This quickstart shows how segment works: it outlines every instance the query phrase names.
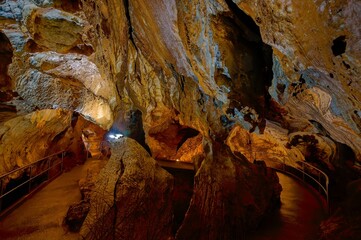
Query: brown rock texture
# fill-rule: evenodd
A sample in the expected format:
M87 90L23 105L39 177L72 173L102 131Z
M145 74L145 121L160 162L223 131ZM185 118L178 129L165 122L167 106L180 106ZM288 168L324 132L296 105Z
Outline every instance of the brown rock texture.
M228 147L219 143L213 143L212 150L213 156L208 152L208 157L203 162L195 177L195 183L193 196L184 221L177 233L176 239L245 239L245 234L247 230L256 227L266 212L276 206L279 201L280 192L282 188L278 182L278 177L271 169L267 169L264 165L250 164L243 155L234 156Z
M76 113L107 130L120 132L137 140L154 158L192 162L200 168L199 179L206 181L206 176L219 175L229 179L228 170L241 168L231 160L226 160L213 152L220 161L206 161L209 168L202 170L202 161L207 155L202 142L226 142L234 154L241 153L251 162L255 159L270 161L284 160L297 167L297 161L308 161L327 172L340 189L347 183L361 177L361 93L360 78L361 36L360 31L361 7L359 1L281 0L135 0L131 1L101 0L2 0L0 4L0 115L1 127L10 121L8 132L16 131L15 117L19 115L23 118L29 114L37 115L36 110L60 109ZM11 166L15 166L16 158L26 155L27 150L21 147L17 156L11 157ZM244 163L246 175L253 168ZM214 201L224 200L227 196L218 196ZM263 179L262 174L255 173L258 179ZM78 138L78 131L71 134ZM233 184L241 185L242 179ZM10 141L17 141L14 135ZM40 142L37 137L31 141ZM213 163L219 170L213 169ZM219 182L219 188L225 183Z
M361 197L361 181L359 180L350 183L347 189L347 199L341 204L339 209L328 219L324 221L321 225L321 232L322 230L321 239L324 240L339 240L344 239L355 240L359 239L361 232L361 227L360 223L361 219L361 209L360 205Z
M27 115L14 118L6 122L0 126L0 142L1 146L0 151L0 175L4 174L16 168L24 166L51 154L67 149L70 144L72 132L71 123L71 112L62 110L42 110ZM18 176L13 176L11 177L15 178Z
M171 237L172 217L172 198L173 180L172 176L159 166L139 144L134 140L127 138L123 138L112 145L112 155L105 167L101 170L90 200L90 211L85 221L81 230L81 235L86 239L167 239Z
M65 12L57 9L51 8L35 8L29 12L25 19L30 35L35 42L37 44L42 48L64 53L68 52L78 44L82 43L81 35L85 23L79 18L70 13Z
M335 140L351 146L360 159L360 137L359 114L360 92L359 77L360 65L359 61L360 53L360 34L356 27L360 18L360 4L355 1L335 1L331 2L315 1L275 1L261 0L259 1L235 1L237 5L253 18L259 26L264 42L272 46L274 51L274 63L273 68L274 76L270 92L272 97L286 107L289 112L288 117L291 127L300 127L300 119L311 120L318 122L326 129ZM305 122L303 128L310 124Z

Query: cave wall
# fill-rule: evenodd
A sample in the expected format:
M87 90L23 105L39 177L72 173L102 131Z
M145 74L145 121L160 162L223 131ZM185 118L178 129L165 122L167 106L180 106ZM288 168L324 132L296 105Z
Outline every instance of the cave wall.
M339 1L328 3L306 1L307 11L296 1L199 1L195 2L179 1L92 1L2 1L1 6L1 24L5 56L2 77L8 81L3 88L20 95L14 101L18 108L30 112L35 109L62 108L78 112L88 119L109 130L116 117L125 119L130 111L141 110L146 142L150 147L161 144L154 135L163 133L175 122L198 131L205 137L217 136L221 139L226 139L231 128L236 125L250 132L261 133L273 130L274 123L289 133L302 132L318 134L349 146L355 152L356 160L360 160L360 132L358 71L359 61L359 33L352 20L359 16L359 3L352 1L345 3ZM277 145L285 145L284 140L277 137L272 140ZM256 147L254 151L264 151Z
M64 111L64 119L57 122L61 129L49 126L49 137L65 130L74 111L104 129L121 129L120 123L139 110L142 122L138 141L156 158L195 162L204 175L196 178L195 186L201 186L218 166L235 160L201 161L214 158L206 154L203 143L208 141L215 145L226 143L234 154L240 154L250 161L257 159L286 159L295 166L298 161L309 161L331 172L346 169L351 172L345 182L359 177L361 157L360 54L360 34L358 26L361 12L361 5L355 0L347 1L215 0L210 1L160 0L115 1L91 0L66 1L52 0L5 0L0 2L0 38L1 46L0 89L3 112L12 112L1 119L2 147L9 138L15 143L16 122L21 121L22 127L34 130L33 138L26 142L29 147L41 137L41 131L29 120L45 112L51 114ZM6 158L5 172L15 167L14 156ZM198 206L196 201L206 190L201 188L194 197L194 206ZM25 147L12 151L22 157L26 152ZM223 202L227 197L222 196L215 201ZM44 154L53 146L45 145ZM218 184L223 187L223 180L219 178ZM189 217L198 215L189 211Z
M320 134L334 142L346 143L355 152L357 161L360 161L359 102L358 63L359 34L350 20L360 15L359 4L353 1L328 3L305 1L308 11L296 1L199 1L195 2L179 1L125 1L123 6L117 6L123 20L106 21L106 29L118 29L124 33L121 38L116 31L106 36L103 30L96 34L95 41L103 41L123 49L123 51L113 51L116 57L106 58L108 51L96 52L96 63L106 69L118 69L116 82L121 99L120 112L135 108L143 112L144 128L148 144L156 146L162 144L151 136L162 132L175 121L184 126L198 130L204 136L221 136L224 140L234 124L254 133L273 132L286 132L274 137L271 145L285 146L294 132L303 132L313 134ZM114 12L115 8L111 8L98 1L85 1L84 7L86 15L101 22L106 12ZM284 155L295 156L296 149L284 149ZM258 148L256 143L254 152L265 152L264 148ZM111 58L117 58L118 62L110 62ZM297 153L296 159L305 159Z

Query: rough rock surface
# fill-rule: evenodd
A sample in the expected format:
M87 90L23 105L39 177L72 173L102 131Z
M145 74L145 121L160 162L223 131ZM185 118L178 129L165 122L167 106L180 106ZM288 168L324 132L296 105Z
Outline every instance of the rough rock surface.
M128 138L123 138L116 142L112 146L112 155L106 166L102 170L99 175L98 180L92 194L90 211L85 221L81 230L81 235L88 239L167 239L171 236L172 218L172 199L173 179L169 173L162 169L136 141Z
M361 218L361 209L360 205L361 197L361 181L357 180L349 184L347 193L347 197L346 201L341 204L339 209L328 219L321 224L321 229L322 233L321 238L323 240L340 240L344 239L355 240L359 239L361 234L361 224L360 226Z
M74 12L65 12L63 8L70 10L68 5L57 2L48 2L24 0L25 1L3 1L0 5L0 12L4 14L0 21L1 31L0 35L3 48L2 53L2 62L0 84L3 92L14 91L19 97L9 101L7 105L15 105L20 114L24 108L28 113L37 109L54 109L61 108L78 112L89 120L94 122L108 130L113 122L113 111L117 105L119 97L116 91L115 83L106 78L102 77L97 66L88 59L93 50L86 36L88 24L74 3ZM52 5L59 7L60 9L53 8Z
M140 112L141 123L136 138L156 158L190 160L198 166L204 158L204 149L194 138L197 134L200 139L226 141L232 151L241 153L251 161L255 158L270 160L286 159L293 166L298 161L310 161L329 173L334 182L346 183L361 176L361 104L360 79L361 35L359 30L361 11L360 1L282 0L206 0L189 1L181 0L136 0L132 1L100 0L2 0L0 7L0 120L6 121L16 116L42 109L65 109L76 112L105 129L119 129L131 112ZM27 150L21 149L19 155L24 155Z
M25 19L30 35L37 45L42 48L64 53L68 52L78 44L83 43L81 38L83 29L85 23L79 18L70 13L65 12L57 9L51 8L35 8L30 10L25 17Z
M10 171L16 168L24 166L40 159L53 153L67 149L70 144L72 132L71 123L71 112L62 110L42 110L27 115L14 118L0 125L0 175Z
M208 156L203 162L195 177L195 183L193 196L184 221L177 233L176 239L245 239L245 232L251 228L255 228L267 212L278 204L281 190L277 175L270 169L261 164L250 164L243 155L236 156L232 154L229 148L223 144L217 143L213 143L213 147L208 152Z

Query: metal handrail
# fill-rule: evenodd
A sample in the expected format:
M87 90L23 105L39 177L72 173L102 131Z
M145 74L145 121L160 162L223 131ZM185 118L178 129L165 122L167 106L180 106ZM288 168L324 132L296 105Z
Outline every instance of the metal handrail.
M65 152L66 151L60 151L56 153L55 153L40 159L36 161L24 166L20 168L15 169L2 175L0 175L0 179L1 179L6 176L9 175L11 175L13 173L24 169L27 168L32 165L36 165L39 162L47 159L48 158L58 155Z
M27 196L35 191L42 186L47 182L52 180L62 173L63 169L65 151L61 151L56 153L55 153L43 158L36 161L20 168L18 168L0 176L0 212L12 206L19 201L23 200ZM8 190L5 192L3 192L6 186L3 186L4 179L11 178L9 176L17 172L23 173L29 169L29 179ZM22 187L27 184L29 184L28 190L26 194L18 199L16 199L14 203L10 203L10 205L3 209L2 205L4 197L12 193L16 190ZM47 178L40 183L36 188L32 188L32 181L47 172L48 173ZM33 169L32 168L44 163L47 165L45 170L41 170L41 172L33 176ZM51 177L48 171L60 165L60 170ZM58 155L61 154L60 162L56 162L50 163L53 157Z
M300 161L299 161L295 163L301 164L301 169L296 167L294 167L286 163L285 155L277 154L273 154L267 153L267 157L266 161L276 162L283 165L280 167L279 165L269 166L271 168L285 172L301 180L305 183L311 186L315 189L315 187L307 182L306 180L306 176L319 186L319 188L315 190L325 195L326 201L327 212L329 212L329 178L327 174L320 169L306 162ZM314 175L312 175L306 170L307 168L317 172L318 179L316 179ZM302 174L302 178L298 176L288 169L292 169L296 170ZM256 159L257 153L262 153L264 156L265 152L252 152L256 155L254 159ZM277 158L276 159L271 156L275 156L282 157L280 162L279 158ZM324 179L324 184L322 184L321 177L322 175Z

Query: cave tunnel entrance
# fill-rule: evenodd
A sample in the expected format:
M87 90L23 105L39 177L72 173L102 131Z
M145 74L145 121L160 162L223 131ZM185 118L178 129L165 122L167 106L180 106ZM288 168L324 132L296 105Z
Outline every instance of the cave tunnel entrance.
M166 124L160 129L150 131L149 135L152 143L151 146L155 144L162 147L160 151L153 151L153 156L163 168L173 176L174 180L174 185L172 198L173 204L174 219L172 229L174 236L182 224L190 204L193 194L195 173L193 159L196 159L203 150L202 143L203 135L198 131L190 127L182 125L177 120L172 120Z
M148 141L152 142L152 145L157 145L161 147L153 151L153 157L158 160L163 160L180 161L192 163L191 158L184 156L188 153L193 152L196 154L195 152L198 146L202 141L202 135L196 130L190 127L181 125L178 121L173 120L165 124L161 129L151 130L149 131L149 135L151 139Z
M220 42L226 40L232 42L232 50L233 60L226 64L234 67L229 68L231 76L230 83L229 82L231 91L228 95L230 102L230 113L235 107L239 110L245 106L249 106L255 109L261 118L265 118L268 112L271 98L268 92L269 87L272 85L273 73L273 52L272 47L264 43L262 39L260 29L253 19L244 12L231 0L225 0L230 10L231 14L222 14L216 18L219 22L227 28L224 30L230 33L221 37ZM263 126L259 126L261 130Z
M137 109L133 109L135 110L131 110L125 114L120 113L119 111L112 126L106 135L107 140L112 141L121 137L128 137L136 140L150 155L151 153L150 149L145 140L145 134L143 126L142 116L142 112Z

